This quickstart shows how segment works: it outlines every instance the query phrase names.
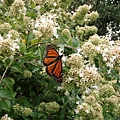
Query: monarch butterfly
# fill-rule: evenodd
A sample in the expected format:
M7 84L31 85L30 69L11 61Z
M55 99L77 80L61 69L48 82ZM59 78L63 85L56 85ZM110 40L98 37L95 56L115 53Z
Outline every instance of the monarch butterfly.
M61 84L62 82L62 63L61 59L63 56L64 55L59 55L55 48L54 48L50 45L48 45L46 49L46 55L43 61L43 63L46 67L46 71L48 74L48 75L52 76L57 80L58 84Z

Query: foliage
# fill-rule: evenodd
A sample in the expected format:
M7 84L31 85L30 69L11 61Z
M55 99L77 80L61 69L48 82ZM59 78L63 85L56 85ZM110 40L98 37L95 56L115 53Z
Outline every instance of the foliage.
M80 6L73 12L68 12L68 10L73 1L73 0L66 1L60 0L43 1L43 0L38 1L16 0L12 2L5 0L0 3L1 10L0 23L0 107L0 114L1 120L10 119L16 119L27 120L31 119L36 120L40 119L49 120L61 120L65 119L72 120L104 120L111 119L116 120L120 118L120 48L120 42L118 41L114 42L97 35L98 28L94 25L90 26L100 15L95 11L91 11L90 6L86 5ZM53 80L53 78L48 76L45 71L42 61L46 53L46 45L51 45L58 49L60 54L63 54L63 82L61 86L58 86L57 82Z

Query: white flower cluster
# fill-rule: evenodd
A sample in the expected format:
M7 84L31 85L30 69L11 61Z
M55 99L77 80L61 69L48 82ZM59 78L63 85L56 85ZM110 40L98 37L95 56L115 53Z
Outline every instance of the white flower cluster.
M35 24L35 28L37 29L33 30L33 34L34 33L36 37L41 38L48 38L53 36L57 37L57 33L58 25L55 21L54 18L56 17L50 14L47 15L45 15L39 16L41 17L37 19Z
M26 9L24 1L20 0L15 0L10 8L10 13L11 13L16 16L17 15L26 15Z
M4 56L9 57L15 54L16 50L20 49L19 48L18 41L18 39L14 40L10 38L10 35L8 35L8 38L4 39L0 34L0 55Z
M91 36L88 41L83 44L82 49L84 55L89 58L90 61L93 61L94 57L99 54L101 54L103 58L103 60L106 64L107 66L111 68L116 67L114 68L118 67L116 68L120 67L120 46L118 41L118 44L115 44L114 41L110 41L106 39L102 38L101 38L96 34L92 36Z

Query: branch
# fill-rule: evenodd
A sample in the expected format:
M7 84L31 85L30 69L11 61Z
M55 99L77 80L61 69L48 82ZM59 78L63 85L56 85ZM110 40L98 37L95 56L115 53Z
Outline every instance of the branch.
M27 50L37 45L42 44L47 44L49 42L39 42L37 43L36 43L26 48L26 50Z
M16 59L13 59L9 64L5 70L0 80L0 84L1 84L4 77L8 69L14 61Z

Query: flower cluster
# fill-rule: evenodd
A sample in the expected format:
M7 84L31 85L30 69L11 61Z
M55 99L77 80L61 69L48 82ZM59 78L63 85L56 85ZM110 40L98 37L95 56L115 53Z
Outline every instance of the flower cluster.
M38 107L38 111L43 112L41 113L52 114L57 113L60 108L60 105L54 101L54 102L45 103L45 102L40 103L40 105Z
M0 55L9 57L14 55L17 49L18 50L19 49L18 42L17 38L16 40L14 40L9 37L5 39L1 36L0 37Z
M23 72L23 78L28 79L26 78L31 78L32 77L32 73L30 71L26 70Z
M85 57L88 57L91 62L95 61L94 60L94 57L98 55L99 54L101 54L104 62L105 62L108 67L113 68L113 67L118 68L120 67L119 64L120 66L120 48L119 44L114 44L114 41L110 41L106 39L102 38L101 38L96 34L92 36L90 36L89 40L82 45L82 51Z
M67 65L68 66L73 67L76 68L74 67L81 68L84 66L84 63L82 55L81 55L77 53L73 53L75 54L71 54L69 58L68 58L66 63Z
M86 17L86 23L88 23L96 20L99 16L99 14L98 13L93 11L94 12L89 13L91 14L86 14L85 19Z
M76 29L76 33L78 37L85 36L92 34L98 33L97 32L98 30L96 26L89 26L81 27L77 26Z
M93 12L89 14L88 13L90 9L90 6L86 5L82 5L84 6L79 6L77 10L76 8L76 10L72 16L72 20L76 21L79 25L89 24L88 23L96 20L99 16L100 15L96 12Z
M84 91L82 95L82 104L80 101L76 102L77 104L77 106L75 110L76 115L78 115L81 120L87 119L88 118L93 120L95 119L99 120L103 120L104 118L102 112L103 114L103 108L105 108L104 111L105 112L112 115L116 118L119 118L120 116L120 111L119 113L120 107L120 103L119 105L120 100L119 96L120 96L119 92L115 92L115 90L113 86L115 85L115 81L113 81L107 82L104 80L99 84L97 85L99 86L94 86L89 89L88 91ZM106 84L104 83L106 82Z
M8 117L8 114L7 114L3 116L2 116L1 120L14 120L12 118Z
M23 22L26 27L27 25L27 31L25 28L25 32L28 33L28 30L31 31L33 30L35 26L33 25L35 25L35 21L29 17L28 16L24 16L23 18Z
M7 33L10 35L10 38L15 40L19 38L20 37L19 33L15 30L11 29L13 30L11 30Z
M99 88L99 96L102 98L109 97L115 94L115 92L114 87L108 84L104 85L100 85L102 86Z
M86 89L91 87L99 83L102 79L102 78L98 72L97 71L95 67L87 67L83 69L80 69L79 72L79 78L81 79L77 80L76 81L76 86L80 88L82 93L84 91L86 90Z
M14 109L15 114L20 115L30 116L32 113L33 112L31 108L27 108L19 105L20 104L17 104L13 106L13 111Z
M92 63L94 58L98 53L97 51L97 47L95 45L88 41L89 42L85 42L82 46L82 51L85 57L88 57L90 62Z
M83 103L79 104L81 103L77 102L79 103L76 108L75 111L76 114L79 115L79 120L87 120L85 119L92 120L103 120L104 119L102 114L102 110L103 110L101 105L99 104L94 96L90 96L86 97L86 98Z
M13 27L8 23L2 23L4 24L0 24L0 32L1 34L6 33Z
M91 65L84 65L83 57L79 54L72 54L70 58L69 57L66 63L67 66L71 67L69 71L66 75L66 77L64 74L64 81L63 88L64 86L66 90L67 87L68 90L71 89L69 90L73 89L74 83L77 87L78 88L79 88L81 93L85 91L86 89L99 83L102 79L101 75L98 72L96 67L95 66L91 67L89 66Z
M76 9L76 12L75 11L72 17L73 20L76 20L78 23L80 23L79 19L80 20L83 21L84 24L84 18L86 14L88 13L89 10L90 10L90 7L88 5L79 6L78 9ZM82 24L79 24L82 25ZM82 23L82 22L81 23Z
M70 29L63 29L61 33L61 35L62 37L67 39L67 40L71 38L71 34L69 30Z
M120 66L120 46L114 45L116 46L106 46L108 47L104 48L104 52L102 53L103 61L106 62L106 65L111 68L115 67L116 69L116 67L119 68Z
M25 6L24 1L20 0L15 0L10 8L10 13L15 16L19 16L22 15L22 16L26 15L26 10Z
M50 14L47 15L43 15L38 19L36 20L35 27L36 29L33 31L36 37L41 38L48 38L53 36L57 37L57 33L58 25L55 21L55 20L52 19L56 16L53 16Z

